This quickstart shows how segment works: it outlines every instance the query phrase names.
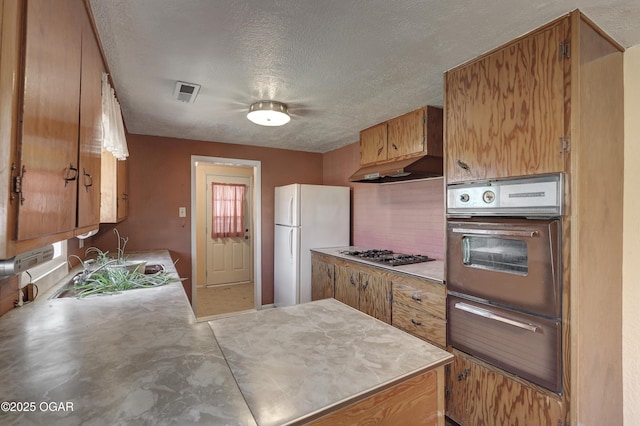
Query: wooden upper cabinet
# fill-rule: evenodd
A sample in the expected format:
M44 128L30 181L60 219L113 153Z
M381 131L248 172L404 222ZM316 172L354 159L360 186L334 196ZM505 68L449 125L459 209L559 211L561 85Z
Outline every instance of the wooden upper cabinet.
M84 13L82 44L82 60L80 106L80 135L79 160L78 211L78 228L97 227L100 222L101 157L102 147L102 113L101 80L104 67L98 44L93 32L88 16Z
M564 143L567 133L565 126L565 86L570 68L570 63L563 51L568 39L568 19L563 19L445 74L446 153L445 174L448 183L471 180L559 172L565 171L565 154Z
M78 171L78 129L81 58L81 36L82 26L78 25L84 5L79 1L30 0L27 4L26 21L26 35L24 55L24 86L21 151L22 191L17 223L17 239L22 240L72 230L76 227L76 211Z
M414 154L418 154L424 152L424 110L420 109L388 121L388 157L393 158L402 157Z
M364 130L360 132L360 151L361 155L360 164L363 165L386 162L426 154L438 157L443 157L443 116L441 108L426 106Z
M360 146L361 164L370 164L386 160L387 158L387 123L385 122L366 129L360 132Z

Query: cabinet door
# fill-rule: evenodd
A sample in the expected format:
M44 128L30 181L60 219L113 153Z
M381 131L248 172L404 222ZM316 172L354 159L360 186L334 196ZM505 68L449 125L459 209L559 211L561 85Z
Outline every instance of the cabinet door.
M81 58L81 36L82 26L78 24L84 9L80 0L30 0L27 4L23 108L22 123L21 162L24 173L22 181L22 200L19 205L17 235L18 240L28 239L48 234L73 230L76 224L77 181L78 175L78 128Z
M391 282L382 276L377 274L371 274L360 272L359 310L382 321L391 324Z
M79 179L78 192L78 221L77 226L80 228L92 226L97 226L100 222L100 190L102 137L101 114L102 110L101 95L101 79L103 71L103 63L97 42L87 15L83 14L82 60L80 105Z
M334 297L334 265L315 259L312 254L312 300L319 300Z
M387 159L387 123L385 122L364 130L360 131L360 164L362 165L374 163L379 161L383 161Z
M460 356L457 355L447 369L446 380L446 414L453 420L462 425L498 424L511 425L553 425L564 424L562 404L559 399L523 385Z
M448 183L469 180L557 172L564 171L564 154L561 141L565 134L564 116L565 94L565 60L559 53L559 46L567 36L567 20L513 43L463 67L447 72L445 76L446 144L446 174Z
M340 301L356 309L359 309L359 289L360 275L359 271L351 269L347 267L336 265L335 268L335 298Z
M390 159L408 156L424 152L424 109L419 109L393 119L388 121L388 158Z

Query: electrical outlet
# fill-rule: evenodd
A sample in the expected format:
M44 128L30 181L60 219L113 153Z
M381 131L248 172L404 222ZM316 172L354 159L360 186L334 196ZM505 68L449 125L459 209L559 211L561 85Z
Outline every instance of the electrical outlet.
M179 217L181 218L185 218L186 216L186 207L179 207Z

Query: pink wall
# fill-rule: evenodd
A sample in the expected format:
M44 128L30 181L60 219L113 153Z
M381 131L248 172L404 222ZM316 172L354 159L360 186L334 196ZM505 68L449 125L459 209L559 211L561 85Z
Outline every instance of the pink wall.
M190 298L191 288L191 211L191 155L243 159L261 161L262 177L262 304L273 304L273 263L274 229L273 225L274 187L291 183L322 184L322 154L259 147L244 145L207 142L139 135L128 135L129 159L129 194L130 206L128 219L117 225L120 234L129 238L127 251L154 249L168 249L174 259L179 259L176 266L180 276L187 279L183 285ZM101 225L101 232L92 239L91 244L111 252L115 249L116 241L113 232L114 225ZM186 206L188 211L186 220L178 217L179 206Z
M191 155L245 159L261 161L262 167L262 304L273 304L273 199L275 187L291 183L342 185L351 187L352 207L351 240L354 245L371 248L387 248L399 252L428 255L442 260L444 256L444 188L442 179L387 185L351 183L347 179L359 166L359 148L357 143L323 154L239 145L137 135L129 135L130 210L128 219L116 226L120 234L129 238L127 251L154 249L168 249L174 258L179 260L176 266L181 277L187 278L183 285L190 298L191 290L191 227L189 210L186 220L178 218L178 206L191 207ZM115 251L114 225L103 225L98 234L86 242L109 252ZM80 252L73 239L69 252Z
M349 185L352 189L352 243L363 248L382 248L412 254L423 254L439 259L444 259L445 218L444 213L444 180L439 179L384 185L365 183L350 183L347 178L359 168L359 144L355 143L323 155L323 183L334 185Z

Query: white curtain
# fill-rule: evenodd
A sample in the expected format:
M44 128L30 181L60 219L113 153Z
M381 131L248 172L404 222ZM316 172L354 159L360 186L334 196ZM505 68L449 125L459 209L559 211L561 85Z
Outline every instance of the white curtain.
M245 217L244 205L246 189L246 185L240 184L214 183L212 185L212 238L241 237L244 235L244 215Z
M107 74L103 72L102 79L102 119L103 141L103 150L110 151L118 160L124 160L129 156L120 106L115 96L115 92L109 83Z

